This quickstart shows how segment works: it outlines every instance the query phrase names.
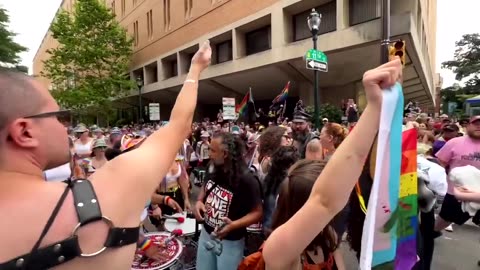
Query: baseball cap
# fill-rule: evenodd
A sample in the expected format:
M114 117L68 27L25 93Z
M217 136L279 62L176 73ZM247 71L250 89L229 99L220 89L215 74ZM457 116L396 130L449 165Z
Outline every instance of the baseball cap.
M476 116L472 116L470 119L470 123L472 123L476 121L480 120L480 115L474 115Z
M457 131L457 132L459 131L459 127L455 124L445 124L442 128L442 130L447 131Z

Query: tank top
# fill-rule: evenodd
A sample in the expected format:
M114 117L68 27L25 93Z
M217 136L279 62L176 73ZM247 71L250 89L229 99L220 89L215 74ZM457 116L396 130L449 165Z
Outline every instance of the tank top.
M59 182L67 180L71 175L71 170L70 163L67 163L61 166L44 171L46 181L55 182Z
M75 142L74 147L75 153L79 155L84 155L90 153L92 149L91 148L93 140L91 140L85 144L82 144L81 141L79 141Z
M177 182L178 178L180 177L182 173L182 169L179 163L177 166L177 173L173 175L170 171L167 174L164 179L164 182L165 188L168 187L169 184Z

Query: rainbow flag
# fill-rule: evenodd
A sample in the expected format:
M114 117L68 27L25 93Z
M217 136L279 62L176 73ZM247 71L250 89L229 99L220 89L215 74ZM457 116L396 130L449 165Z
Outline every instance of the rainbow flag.
M403 132L402 139L402 157L400 183L398 212L397 235L398 239L395 261L395 269L412 269L417 260L416 236L418 224L418 197L417 174L417 129L411 129Z
M236 106L236 111L239 115L240 116L247 116L248 112L248 103L254 103L253 98L251 93L251 89L249 89L249 90L242 100L242 102Z
M383 91L383 99L378 137L377 141L375 175L370 196L363 230L360 263L360 270L381 269L410 270L416 262L416 244L415 240L417 224L416 215L417 204L416 167L416 135L414 139L415 143L411 142L412 135L407 131L402 135L403 105L403 94L401 85L397 83L393 88Z
M290 81L288 81L286 85L282 91L278 96L276 96L272 102L272 104L278 104L283 103L287 100L288 96L289 89L290 85Z

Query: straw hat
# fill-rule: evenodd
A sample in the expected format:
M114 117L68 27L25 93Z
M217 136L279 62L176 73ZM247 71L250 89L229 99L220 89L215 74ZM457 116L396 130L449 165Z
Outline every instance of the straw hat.
M100 128L98 127L92 130L94 131L92 132L97 133L104 133L104 131Z
M75 127L74 132L77 133L82 133L90 131L85 127L87 126L81 125L77 125L77 127Z
M104 147L104 148L108 147L107 144L104 139L97 139L93 141L92 149L98 148L100 147Z

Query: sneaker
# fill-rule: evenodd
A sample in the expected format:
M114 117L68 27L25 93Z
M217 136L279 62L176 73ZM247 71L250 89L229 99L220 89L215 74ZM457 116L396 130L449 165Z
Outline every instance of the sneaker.
M449 226L444 229L448 232L453 232L453 228L451 223Z

